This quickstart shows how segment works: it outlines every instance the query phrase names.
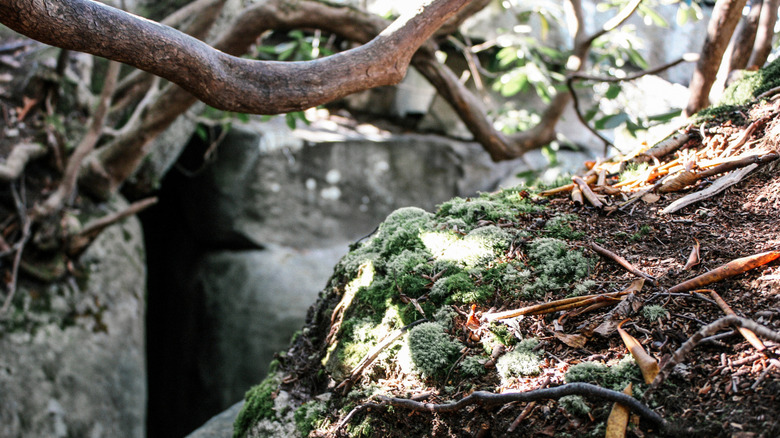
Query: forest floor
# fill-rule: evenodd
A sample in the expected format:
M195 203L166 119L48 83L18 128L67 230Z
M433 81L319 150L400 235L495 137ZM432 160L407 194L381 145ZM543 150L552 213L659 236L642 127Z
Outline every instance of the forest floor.
M780 102L770 100L726 119L687 129L690 134L677 148L650 161L647 166L634 166L636 176L626 177L624 162L622 183L617 180L617 164L598 164L585 178L605 168L606 183L594 187L604 205L598 209L587 202L573 202L568 191L535 200L547 207L540 211L522 214L499 226L532 229L566 213L572 233L580 236L573 244L593 255L593 241L626 259L634 267L652 277L636 295L636 310L654 305L664 311L655 320L633 311L624 328L636 337L648 353L663 366L682 345L704 327L726 315L710 290L719 295L738 316L746 317L776 332L780 331L780 259L692 291L670 293L668 288L739 258L780 249L780 172L776 115L780 112ZM593 361L614 365L630 355L619 335L597 336L592 330L612 308L608 307L585 313L567 312L522 317L517 323L521 332L541 341L533 350L544 351L540 374L504 382L492 371L477 379L449 380L446 386L428 385L408 392L407 376L387 373L378 381L381 391L432 405L426 407L382 409L369 398L350 401L359 408L351 418L334 418L330 425L311 432L313 437L344 433L344 423L359 424L370 410L370 436L406 437L603 436L613 403L588 400L588 407L576 414L556 399L489 405L476 402L450 412L429 412L431 406L455 402L478 390L497 392L528 391L563 385L565 373L575 364ZM732 326L702 340L674 369L666 381L644 402L668 423L665 431L633 414L625 436L780 437L780 344L764 339L765 350L759 351ZM665 193L658 193L664 169L700 172L717 165L751 156L766 158L763 164L726 190L669 214L660 211L680 198L716 184L719 174L693 180ZM608 258L600 257L588 277L599 292L618 292L638 277ZM451 333L465 346L477 349L466 319L469 306L461 306ZM483 314L536 304L514 298L491 300L492 310L482 309ZM308 363L301 355L313 351L291 349L285 363ZM698 246L698 263L685 267L692 252ZM358 429L346 427L352 437L361 435ZM296 375L295 369L283 366L283 372Z

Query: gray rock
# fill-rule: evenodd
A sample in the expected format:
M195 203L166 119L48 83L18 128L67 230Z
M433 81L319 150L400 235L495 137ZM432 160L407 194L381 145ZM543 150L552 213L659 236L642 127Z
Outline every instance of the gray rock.
M500 179L510 173L515 164L511 162L492 163L479 145L433 135L409 134L394 134L371 127L353 130L327 130L316 127L297 130L291 135L278 125L257 123L235 126L219 147L217 160L200 176L192 180L189 190L182 193L182 204L195 235L208 244L223 247L251 243L258 246L281 245L296 247L320 247L357 238L372 231L381 220L398 207L412 205L431 210L438 204L454 196L469 196L479 191L492 190Z
M231 438L233 435L233 424L238 414L243 406L243 401L235 404L228 409L213 417L202 426L184 438Z
M200 378L209 396L217 398L218 405L227 406L243 398L244 393L262 379L274 354L287 349L292 334L302 327L307 309L316 299L318 292L324 288L334 266L347 249L346 244L340 247L316 250L297 250L286 248L271 248L259 251L224 251L207 254L196 268L196 288L202 292L204 308L206 312L203 331L204 340L196 360L202 372Z
M145 436L146 401L147 397L144 342L145 287L145 262L140 226L134 217L104 231L81 258L79 266L85 270L84 278L72 279L46 286L39 283L21 283L10 313L0 321L0 437L132 437L141 438ZM122 209L127 203L115 201L110 207L114 210Z

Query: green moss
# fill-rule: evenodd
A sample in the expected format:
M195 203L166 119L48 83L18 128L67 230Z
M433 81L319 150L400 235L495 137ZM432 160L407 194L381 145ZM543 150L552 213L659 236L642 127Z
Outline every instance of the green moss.
M545 230L547 237L569 240L574 240L581 239L585 233L580 231L575 231L571 226L571 222L576 220L577 216L573 214L559 214L548 220L545 226Z
M642 314L644 318L652 322L668 317L668 313L664 307L660 305L650 305L646 306L642 309Z
M304 437L308 436L311 431L319 427L323 420L326 412L327 411L325 403L318 401L311 401L300 406L294 413L294 422L299 433Z
M437 219L449 224L454 220L460 220L466 228L460 231L466 231L481 221L489 221L496 222L500 220L512 220L520 214L540 211L542 207L534 204L524 193L522 188L507 189L491 194L482 194L474 199L455 198L440 205L436 215Z
M493 334L495 340L506 346L511 346L517 344L517 339L509 330L506 325L499 323L492 323L489 327L490 332Z
M449 335L445 333L442 326L436 323L429 322L418 325L411 330L408 337L411 358L416 368L423 377L440 377L452 366L462 347L460 343L451 339Z
M633 360L629 355L616 364L611 367L599 362L583 362L570 367L565 376L566 383L579 382L591 383L617 391L622 391L629 383L633 382L636 384L643 382L640 371Z
M568 412L571 414L579 416L585 416L591 411L590 407L582 396L578 395L570 395L559 398L560 405Z
M478 377L484 375L486 372L485 364L488 358L485 357L473 356L469 356L462 361L460 365L460 369L464 376L469 377Z
M254 424L264 419L272 419L276 417L274 409L274 400L273 393L281 382L281 375L277 373L271 373L259 384L250 389L245 395L245 402L234 423L234 438L243 438Z
M534 282L523 287L522 293L525 298L538 298L548 291L563 289L572 282L583 278L587 276L593 264L593 260L587 257L580 250L572 250L564 241L553 238L538 238L531 242L528 251L528 257L534 269L533 273L536 278Z
M454 294L472 289L476 286L473 281L467 273L462 271L456 274L441 278L436 281L430 291L430 298L436 302L443 303Z

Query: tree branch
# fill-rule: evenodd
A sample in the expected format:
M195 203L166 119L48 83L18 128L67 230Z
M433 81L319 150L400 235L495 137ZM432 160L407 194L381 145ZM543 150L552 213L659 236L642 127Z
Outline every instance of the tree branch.
M403 78L409 61L416 50L449 18L466 4L469 0L429 0L417 11L402 15L373 40L357 48L312 61L300 62L255 61L237 57L218 51L199 40L176 30L98 3L85 0L51 0L44 2L25 2L5 0L0 3L0 15L3 24L21 33L45 43L93 54L129 64L174 82L208 104L219 109L246 113L271 114L301 110L328 102L365 89L397 83Z
M486 407L506 404L513 402L526 402L560 398L569 395L578 395L596 398L619 403L639 414L639 415L662 428L666 428L666 423L663 418L639 401L628 395L592 384L577 382L554 387L522 392L507 392L499 394L482 391L477 391L455 402L441 404L437 404L420 402L409 399L380 396L376 398L384 404L399 408L404 408L419 411L440 413L445 412L455 412L469 405L478 404Z

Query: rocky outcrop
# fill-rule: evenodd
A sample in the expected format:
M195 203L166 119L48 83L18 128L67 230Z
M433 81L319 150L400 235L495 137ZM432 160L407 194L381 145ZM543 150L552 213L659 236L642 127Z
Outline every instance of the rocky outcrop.
M145 298L145 261L140 225L134 217L105 230L80 259L74 275L52 284L24 281L20 286L8 315L0 320L0 437L118 437L141 438L145 436L146 403L147 397L144 332ZM110 210L117 210L127 205L121 201L113 201Z

